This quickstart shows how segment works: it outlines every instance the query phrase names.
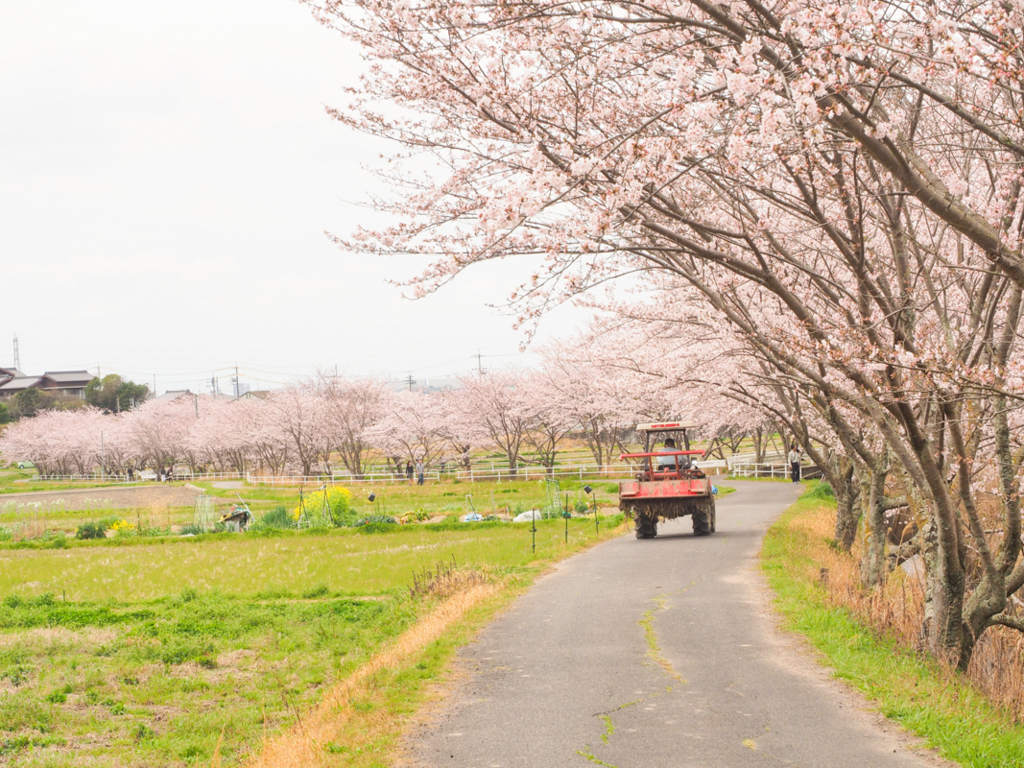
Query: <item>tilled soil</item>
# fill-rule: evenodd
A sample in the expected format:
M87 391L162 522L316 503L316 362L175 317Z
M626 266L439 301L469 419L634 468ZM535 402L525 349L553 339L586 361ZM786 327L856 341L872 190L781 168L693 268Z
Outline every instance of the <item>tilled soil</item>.
M20 506L39 503L44 507L59 507L65 510L80 510L122 508L179 507L193 505L196 497L202 494L203 490L190 486L169 485L154 483L150 485L78 489L7 494L0 495L0 509L9 504Z

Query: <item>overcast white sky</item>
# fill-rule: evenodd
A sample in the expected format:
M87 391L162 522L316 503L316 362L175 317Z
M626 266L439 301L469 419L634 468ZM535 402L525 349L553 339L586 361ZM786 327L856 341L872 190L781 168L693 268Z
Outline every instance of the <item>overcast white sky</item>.
M295 0L53 0L45 2L0 1L0 367L13 363L12 336L18 334L23 372L98 367L159 388L208 391L210 376L218 374L224 391L237 363L243 383L266 388L336 364L341 373L427 378L474 370L478 349L492 366L533 360L517 353L522 334L513 330L511 318L485 306L502 302L511 289L512 266L478 266L435 297L407 301L385 279L413 275L422 265L343 252L326 239L324 230L343 234L370 214L357 205L374 180L360 168L391 147L349 132L325 116L323 105L345 106L342 86L355 83L360 64L357 51L315 22ZM542 336L561 335L583 315L567 308L542 325Z

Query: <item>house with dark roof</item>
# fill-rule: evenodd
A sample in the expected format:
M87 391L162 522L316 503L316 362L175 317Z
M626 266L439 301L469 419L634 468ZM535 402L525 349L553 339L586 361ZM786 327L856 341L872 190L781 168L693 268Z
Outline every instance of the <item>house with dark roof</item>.
M13 368L0 368L0 400L7 399L23 391L34 388L56 394L74 398L85 399L85 386L95 377L85 370L47 372L38 376L27 375Z
M0 386L13 378L23 377L26 376L22 372L15 368L6 368L0 367Z

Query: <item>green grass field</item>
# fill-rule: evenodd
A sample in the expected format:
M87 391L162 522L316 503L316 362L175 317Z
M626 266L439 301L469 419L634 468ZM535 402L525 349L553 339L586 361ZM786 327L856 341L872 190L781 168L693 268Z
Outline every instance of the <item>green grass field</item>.
M174 535L196 515L193 507L122 509L101 505L83 511L0 499L0 765L20 766L210 765L216 757L226 765L239 765L267 738L294 725L336 684L433 609L437 599L409 588L440 563L501 587L495 596L428 648L408 668L390 669L375 675L372 695L356 707L359 717L331 753L339 765L388 765L403 718L423 699L426 682L438 680L457 645L552 562L622 531L615 481L591 481L592 495L583 493L584 482L562 478L557 486L534 479L497 483L435 482L420 486L402 483L352 487L352 505L359 514L401 517L410 513L440 522L398 526L186 536ZM241 496L258 518L279 506L291 511L317 487L222 486L200 482L220 512ZM563 506L575 511L597 502L603 515L599 529L593 514L521 524L498 522L458 524L457 517L469 512L510 516L529 509ZM75 531L86 523L125 519L147 534L120 533L114 538L75 540ZM32 480L31 472L0 472L0 489L54 488Z
M530 524L484 523L404 526L382 534L351 529L266 535L234 534L77 542L56 548L0 550L0 763L11 766L134 765L211 765L217 743L223 765L238 765L267 737L294 724L326 691L430 610L434 600L411 592L414 577L443 562L504 585L501 600L523 588L551 562L622 530L618 518L604 520L598 532L592 516L567 521L559 520L538 521L535 540ZM403 713L422 696L423 682L440 674L457 637L466 637L467 623L406 670L388 670L379 683L379 701L359 706ZM375 747L338 757L346 765L380 765L401 724L396 718L391 732L373 736Z
M410 512L422 511L432 517L464 514L469 512L511 514L542 506L556 499L571 506L592 501L604 506L617 503L617 482L590 481L594 493L589 499L581 490L587 483L563 478L555 485L532 479L528 481L463 483L449 481L428 483L423 486L402 483L379 486L352 486L352 506L361 513L399 517ZM109 518L122 518L134 523L141 521L143 528L166 528L192 523L195 507L119 508L104 506L102 491L97 491L96 508L85 510L68 509L57 500L43 503L0 497L0 542L3 531L31 525L33 534L38 536L48 531L73 536L78 527L84 523ZM278 487L247 485L240 488L225 488L211 482L195 483L213 498L219 511L223 511L239 498L245 500L255 515L259 515L280 506L292 509L299 505L300 497L316 491L318 485ZM375 494L374 504L366 500L371 492Z

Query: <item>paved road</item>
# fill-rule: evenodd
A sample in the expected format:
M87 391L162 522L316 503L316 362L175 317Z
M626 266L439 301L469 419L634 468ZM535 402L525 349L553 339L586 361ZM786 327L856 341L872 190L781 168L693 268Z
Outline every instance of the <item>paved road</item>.
M464 678L431 721L409 739L408 753L415 764L437 768L553 768L602 765L620 768L737 768L773 766L808 768L920 768L937 762L909 751L906 739L882 727L787 640L773 630L753 561L767 524L795 498L796 490L787 483L731 483L740 490L718 501L718 534L703 538L692 537L689 520L661 524L657 539L644 541L624 536L571 559L541 581L459 655Z

